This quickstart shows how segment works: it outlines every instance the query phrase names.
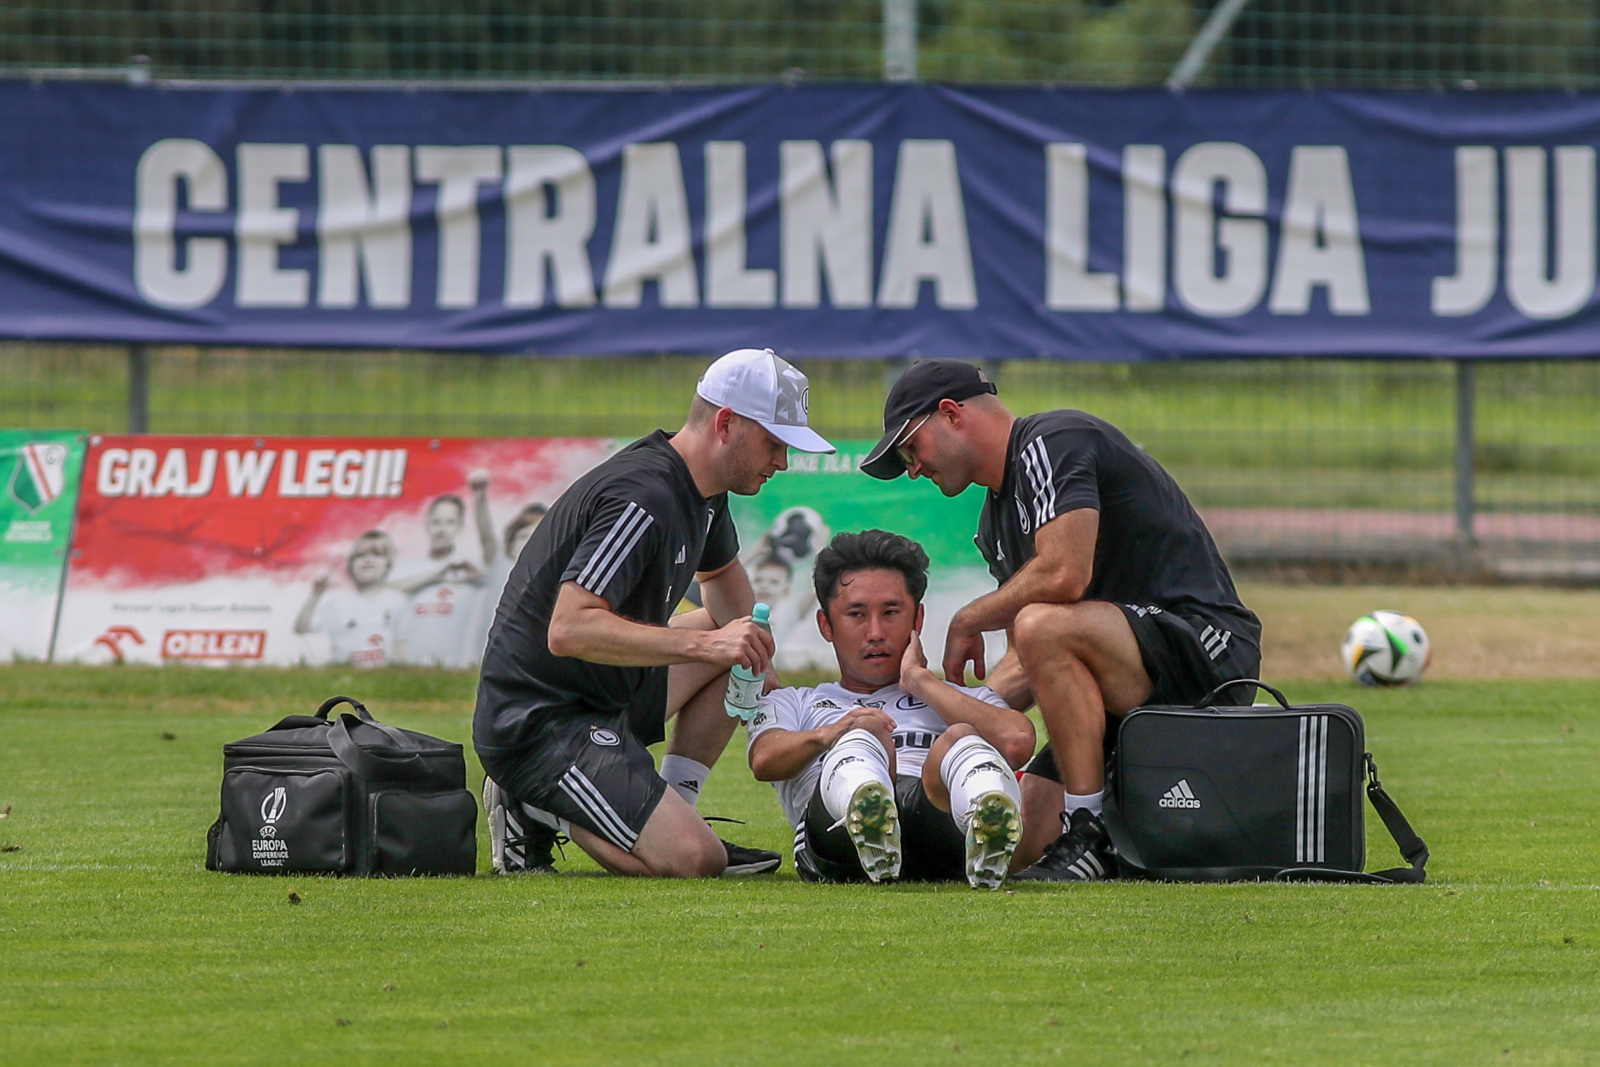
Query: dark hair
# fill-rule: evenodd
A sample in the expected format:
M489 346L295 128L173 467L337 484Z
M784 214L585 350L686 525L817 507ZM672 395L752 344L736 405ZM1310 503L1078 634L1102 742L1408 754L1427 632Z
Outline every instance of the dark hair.
M832 600L838 595L840 579L847 572L870 569L896 570L902 574L914 603L920 604L927 587L928 556L919 544L904 536L876 529L854 533L839 533L818 553L813 566L813 583L818 602L826 613Z
M442 504L449 503L455 505L460 516L465 517L466 509L465 504L462 498L453 494L444 494L435 498L428 506L426 514L431 515L432 511Z
M524 507L505 528L503 537L505 553L510 556L511 552L511 544L518 533L531 526L536 526L543 518L548 510L546 505L535 502Z
M792 579L793 575L793 566L782 555L775 553L760 556L751 564L750 569L751 573L763 567L779 567L785 572L786 576Z

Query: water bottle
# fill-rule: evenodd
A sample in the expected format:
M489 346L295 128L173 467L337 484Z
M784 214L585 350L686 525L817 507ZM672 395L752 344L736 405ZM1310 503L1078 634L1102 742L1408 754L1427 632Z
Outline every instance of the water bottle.
M753 717L763 693L765 673L754 673L739 663L732 667L724 702L725 711L730 716L747 722ZM754 606L751 620L771 633L769 604L757 602Z

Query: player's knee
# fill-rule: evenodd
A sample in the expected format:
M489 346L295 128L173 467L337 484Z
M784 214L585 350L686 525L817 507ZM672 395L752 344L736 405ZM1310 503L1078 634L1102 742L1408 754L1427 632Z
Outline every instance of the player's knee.
M1015 617L1013 631L1019 655L1025 660L1042 655L1059 655L1067 611L1065 605L1036 603L1024 606Z

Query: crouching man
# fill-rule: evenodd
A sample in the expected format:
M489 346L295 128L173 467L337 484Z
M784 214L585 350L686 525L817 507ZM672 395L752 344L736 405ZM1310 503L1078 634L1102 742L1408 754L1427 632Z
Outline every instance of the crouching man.
M905 537L879 530L839 534L818 555L813 569L820 632L834 647L841 680L812 688L779 688L766 696L749 724L748 760L756 779L772 782L795 832L795 862L802 879L813 882L880 881L893 878L924 881L968 881L973 887L998 888L1005 878L1021 832L1019 789L1014 771L1034 755L1035 733L1031 722L987 688L956 687L929 670L919 640L929 560L920 546Z

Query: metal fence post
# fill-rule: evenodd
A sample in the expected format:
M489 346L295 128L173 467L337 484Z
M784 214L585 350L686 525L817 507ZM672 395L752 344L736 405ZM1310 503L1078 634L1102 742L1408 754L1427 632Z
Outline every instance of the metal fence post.
M148 358L147 345L139 342L128 346L128 365L127 424L129 433L143 434L148 432Z
M917 0L883 0L883 33L884 79L893 82L913 82L917 76Z
M1455 457L1456 537L1461 544L1470 546L1474 541L1475 418L1475 365L1471 359L1457 359L1456 364L1456 428Z

